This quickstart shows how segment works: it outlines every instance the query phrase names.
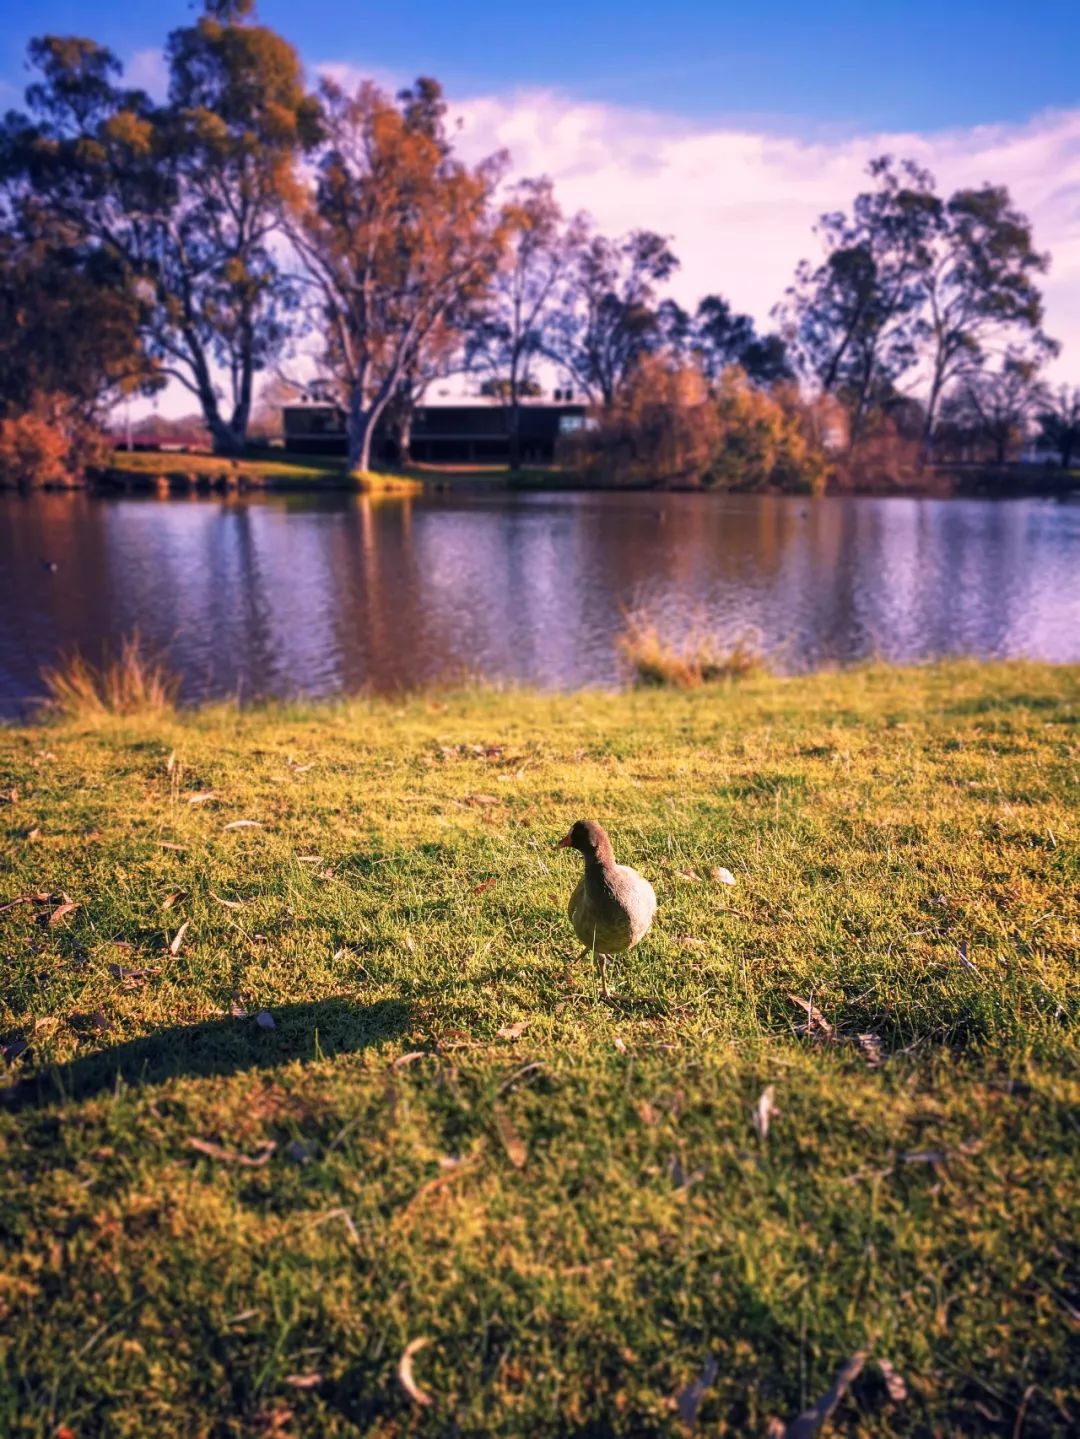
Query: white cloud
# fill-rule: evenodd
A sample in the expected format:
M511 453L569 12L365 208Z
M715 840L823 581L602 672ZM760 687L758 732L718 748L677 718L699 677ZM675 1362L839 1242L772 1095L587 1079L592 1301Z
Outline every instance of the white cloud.
M703 294L718 290L763 323L790 281L798 259L818 254L812 227L822 211L846 207L864 183L866 162L882 152L912 158L932 169L942 191L986 181L1005 184L1032 221L1037 244L1054 258L1044 286L1048 331L1065 345L1053 373L1080 383L1080 109L1042 114L1023 124L986 126L932 133L879 133L808 139L730 125L712 127L663 114L575 100L550 90L474 98L454 107L462 122L460 148L473 157L504 146L511 151L514 174L550 174L566 210L587 209L610 234L645 226L670 235L683 264L671 291L682 303L694 303Z
M135 52L125 64L124 80L127 85L144 90L155 100L164 100L168 91L169 75L164 52L156 47Z

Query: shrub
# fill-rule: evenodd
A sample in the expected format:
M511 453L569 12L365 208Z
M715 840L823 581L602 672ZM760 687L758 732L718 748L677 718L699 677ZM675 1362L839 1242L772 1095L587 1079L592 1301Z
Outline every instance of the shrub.
M80 415L64 397L55 395L37 395L30 410L0 420L0 481L23 488L79 483L89 465L102 459L107 448L97 428Z
M57 666L44 669L41 677L47 692L46 707L67 717L87 718L111 714L125 715L165 713L174 710L180 686L179 678L170 673L160 658L145 652L138 632L122 641L119 654L115 659L105 655L100 665L96 667L77 652L63 658Z
M735 680L766 671L767 667L760 651L747 635L741 636L725 649L702 625L691 627L677 643L664 639L648 613L638 612L626 615L626 627L617 639L617 648L631 666L636 684L645 687L668 687L690 689L727 680Z
M705 475L706 484L728 490L778 489L798 493L819 493L824 489L829 466L820 435L820 417L802 401L796 384L786 381L767 391L751 384L739 367L729 367L720 377L715 398L720 437L713 460Z

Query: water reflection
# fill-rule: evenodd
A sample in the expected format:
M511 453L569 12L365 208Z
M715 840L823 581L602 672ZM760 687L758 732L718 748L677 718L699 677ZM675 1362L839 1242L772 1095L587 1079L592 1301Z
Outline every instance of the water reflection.
M903 661L948 652L1080 660L1080 509L1038 501L802 500L763 496L629 495L510 495L493 493L396 500L335 496L273 498L259 501L130 499L103 501L68 496L0 497L0 707L10 715L36 690L39 667L74 646L92 655L137 627L183 673L185 697L309 693L394 688L473 673L563 687L619 682L614 642L624 608L645 604L671 628L698 617L728 636L752 630L777 662L790 670L877 653Z

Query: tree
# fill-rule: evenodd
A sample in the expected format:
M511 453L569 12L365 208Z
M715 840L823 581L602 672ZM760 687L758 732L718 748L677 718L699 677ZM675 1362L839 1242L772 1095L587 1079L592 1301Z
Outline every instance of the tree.
M871 411L916 363L917 317L924 296L923 279L930 239L940 220L941 202L934 193L932 176L909 160L896 166L891 156L881 156L867 167L875 187L856 196L850 217L840 211L822 216L817 229L826 246L826 259L817 267L802 261L784 303L777 308L802 371L825 395L837 395L849 405L851 444L855 445Z
M827 476L828 464L821 438L819 416L802 402L797 385L790 382L777 384L770 393L750 384L741 370L733 365L720 376L714 398L719 424L720 436L715 458L704 477L707 484L729 490L752 490L768 487L796 493L822 493Z
M47 206L104 251L138 287L143 301L145 342L163 374L176 380L197 398L218 451L232 454L244 448L256 376L285 344L290 291L275 256L273 240L284 207L296 202L296 159L318 136L318 105L305 91L299 59L291 46L273 31L250 21L252 0L210 0L194 25L174 30L167 42L170 82L168 104L156 107L143 92L119 87L120 65L110 51L86 39L47 37L31 42L30 59L41 77L26 90L29 113L8 127L6 162Z
M758 335L751 316L734 312L728 301L719 295L709 295L701 300L693 317L672 301L666 299L659 307L658 317L663 343L674 355L692 360L712 384L730 365L738 365L750 381L765 385L793 377L784 340L777 334Z
M502 212L507 234L506 255L493 276L490 297L475 317L466 350L469 367L486 369L506 404L510 467L517 470L520 462L520 402L534 384L533 366L544 353L544 336L552 310L566 302L566 282L572 264L584 238L584 223L580 217L565 225L549 179L525 179L515 187Z
M963 378L941 407L942 420L954 433L959 432L968 442L988 447L996 463L1004 465L1010 449L1021 444L1032 415L1046 395L1038 381L1039 358L1010 352L997 370L974 370Z
M1061 386L1056 392L1045 394L1045 406L1037 416L1040 432L1037 443L1040 450L1056 453L1063 469L1070 469L1074 455L1080 454L1080 387Z
M505 164L498 154L471 168L454 157L442 123L441 92L435 81L421 80L395 104L369 81L350 94L328 79L322 85L326 139L314 192L291 231L327 337L323 363L337 387L346 414L350 468L369 469L374 428L438 327L456 306L463 309L484 295L504 249L504 229L491 200Z
M85 420L98 422L119 394L154 386L157 376L140 343L141 304L120 266L106 253L82 244L79 236L25 197L6 195L0 201L0 413L9 417L30 409L35 395L63 396Z
M617 242L598 235L584 241L576 253L570 274L565 307L552 317L545 339L545 354L569 372L590 399L609 410L636 364L654 347L660 334L660 321L655 305L656 287L671 277L679 263L665 239L656 233L637 230Z
M1043 358L1058 347L1042 333L1043 304L1035 279L1048 270L1049 258L1035 250L1029 220L1013 207L1006 187L985 186L957 191L944 206L928 242L928 254L919 280L923 304L919 319L919 335L927 345L930 380L923 444L929 456L940 403L946 391L981 371L995 354L1005 358L1022 343L1027 343Z

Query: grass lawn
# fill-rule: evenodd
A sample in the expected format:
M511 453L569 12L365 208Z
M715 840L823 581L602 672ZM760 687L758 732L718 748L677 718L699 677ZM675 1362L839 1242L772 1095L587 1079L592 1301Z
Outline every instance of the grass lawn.
M863 1371L836 1404L832 1434L1064 1436L1080 1423L1077 991L1077 669L959 664L907 670L880 668L679 693L553 696L479 693L330 706L61 723L0 733L5 904L0 921L8 1099L1 1107L0 1431L9 1436L679 1435L732 1435L772 1435L826 1393L845 1360L864 1353ZM618 854L653 878L661 902L655 930L613 974L619 999L604 1005L563 913L580 860L552 845L583 814L606 821Z
M309 483L349 483L342 458L333 456L288 455L282 450L270 450L235 463L227 458L194 452L152 451L126 451L118 448L112 454L111 469L119 476L189 480L190 476L209 481L240 474L252 481L268 482L271 487L302 487ZM354 479L358 488L378 492L416 493L426 488L489 485L496 487L529 488L565 484L565 474L551 467L527 467L513 475L505 465L480 466L458 465L412 465L396 471L371 471Z
M286 457L284 451L273 452L273 457L257 457L236 462L211 454L165 451L127 451L117 448L111 457L111 468L119 474L164 478L195 476L211 480L237 473L253 478L302 481L321 480L344 475L344 466L339 458L318 456Z

